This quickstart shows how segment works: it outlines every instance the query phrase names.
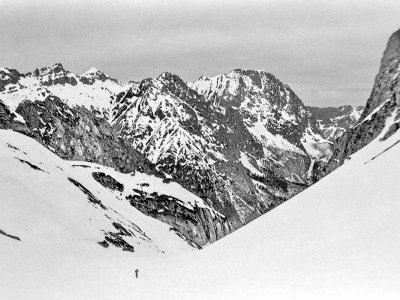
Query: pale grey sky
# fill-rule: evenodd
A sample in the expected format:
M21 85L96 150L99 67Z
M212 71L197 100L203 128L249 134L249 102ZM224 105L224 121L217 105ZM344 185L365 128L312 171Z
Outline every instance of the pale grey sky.
M164 71L176 73L186 81L194 80L203 75L210 76L228 72L237 68L267 70L292 87L307 105L332 106L347 104L365 104L371 90L383 51L390 34L400 28L400 0L375 1L365 0L327 1L323 0L305 1L274 0L244 1L196 1L106 0L102 1L68 0L0 0L0 66L14 68L24 72L61 62L66 69L78 74L94 66L113 77L125 81L157 76Z

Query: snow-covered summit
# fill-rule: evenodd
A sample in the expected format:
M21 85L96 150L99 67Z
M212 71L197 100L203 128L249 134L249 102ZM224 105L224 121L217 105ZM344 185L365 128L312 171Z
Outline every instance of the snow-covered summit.
M92 67L85 72L80 75L83 75L95 74L99 72L100 72L97 68L93 67Z
M4 71L0 72L0 97L6 105L8 105L13 112L23 100L42 101L51 95L58 97L71 106L83 106L91 110L95 110L100 115L107 117L109 111L111 98L126 89L126 86L116 80L109 77L102 72L94 68L81 75L77 75L65 69L61 63L57 63L50 67L46 67L38 69L31 73L21 74L15 70L11 72L8 68Z
M245 70L237 69L228 73L212 77L203 77L188 85L205 97L206 101L223 110L227 108L238 109L243 118L247 128L264 146L265 152L269 153L271 148L277 148L284 151L290 149L302 154L326 159L330 156L328 142L324 140L318 127L311 117L304 104L288 85L283 83L273 75L265 71L259 70Z
M122 84L120 82L115 79L108 76L108 75L94 67L91 68L79 76L79 79L82 83L87 84L92 84L96 82L96 80L99 80L103 82L107 81L112 81L118 84Z

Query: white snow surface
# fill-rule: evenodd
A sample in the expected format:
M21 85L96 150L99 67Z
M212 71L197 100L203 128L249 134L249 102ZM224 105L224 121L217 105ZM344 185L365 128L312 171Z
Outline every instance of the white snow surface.
M66 181L61 184L59 176L50 167L50 161L72 172L68 163L47 152L37 160L38 165L55 176L42 174L4 154L14 150L3 145L7 142L27 152L42 151L38 143L35 147L24 137L2 130L1 139L0 183L1 191L0 230L21 237L19 242L0 234L0 293L3 299L265 299L397 299L400 294L400 208L399 195L400 131L382 143L377 139L355 154L341 167L308 189L244 227L201 251L158 256L127 254L116 248L103 249L94 243L98 235L89 222L98 222L98 211L84 207L85 197L80 197L80 191ZM139 214L121 201L120 206L135 223L143 227L153 240L162 239L172 248L180 239L172 239L167 226L155 220L142 216L141 223L137 219ZM70 197L59 197L60 185ZM135 268L139 268L139 279L134 278ZM23 154L15 150L14 156L24 158ZM156 224L158 228L150 234L150 228ZM80 178L85 185L85 178Z

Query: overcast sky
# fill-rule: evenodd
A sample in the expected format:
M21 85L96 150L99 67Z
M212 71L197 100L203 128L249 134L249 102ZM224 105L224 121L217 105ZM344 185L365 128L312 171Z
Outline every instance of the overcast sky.
M365 104L371 90L383 51L390 34L400 28L400 0L371 1L367 0L327 1L320 0L308 1L263 0L255 1L151 1L147 0L139 1L31 0L0 0L0 66L14 68L24 73L60 61L66 69L78 74L94 66L113 77L125 81L157 76L164 71L176 73L186 81L192 81L203 75L210 76L228 72L236 68L249 69L262 69L272 73L284 82L289 84L307 105L332 106L347 104Z

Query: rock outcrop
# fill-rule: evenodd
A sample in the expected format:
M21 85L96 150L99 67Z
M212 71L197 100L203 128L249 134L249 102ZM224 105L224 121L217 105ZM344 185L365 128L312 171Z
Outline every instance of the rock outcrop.
M192 208L188 208L181 204L179 200L170 196L160 195L154 192L150 194L139 190L135 190L135 194L127 196L126 199L130 201L131 205L135 207L145 214L158 219L170 225L175 228L190 240L194 242L198 246L202 246L215 241L223 237L231 232L230 224L223 215L216 213L209 209L196 206Z
M347 131L340 137L335 142L333 155L328 163L320 167L318 178L328 174L344 163L345 159L378 137L385 139L391 135L399 128L400 114L399 108L400 102L400 30L393 34L390 38L383 56L378 74L375 79L373 89L361 116L359 120L355 126Z

